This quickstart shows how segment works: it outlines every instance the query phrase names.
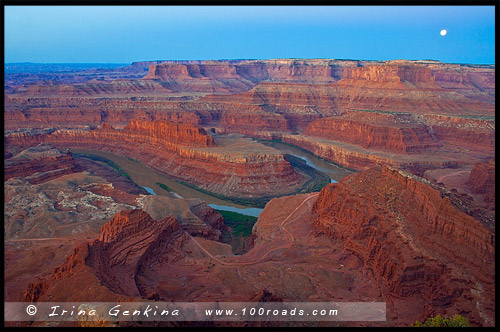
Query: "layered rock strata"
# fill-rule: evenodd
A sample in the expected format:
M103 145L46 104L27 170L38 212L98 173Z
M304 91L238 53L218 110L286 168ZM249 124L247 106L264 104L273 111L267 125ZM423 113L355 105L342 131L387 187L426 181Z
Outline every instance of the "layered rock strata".
M145 259L161 248L166 249L170 242L177 238L186 237L175 218L169 217L159 221L154 220L145 212L141 210L129 210L121 212L114 217L112 221L104 225L98 239L88 244L88 255L85 259L85 264L91 267L95 270L98 277L108 288L116 293L131 296L144 296L135 283L137 271ZM62 266L61 272L65 269ZM54 274L60 272L56 270Z
M428 151L439 146L438 140L432 137L425 126L416 126L402 122L393 124L382 123L378 124L368 123L362 120L355 120L338 117L336 118L325 118L316 120L309 124L305 132L308 135L359 145L366 149L386 150L404 154Z
M226 230L223 217L203 201L199 199L188 199L149 195L141 198L141 208L155 220L161 220L169 217L173 217L177 219L182 229L193 236L198 236L212 240L220 240L221 233Z
M454 157L450 158L450 154L443 155L435 154L414 154L410 155L406 154L389 152L379 150L365 149L357 145L304 135L279 135L283 142L295 145L307 150L320 157L333 162L344 167L356 170L364 170L377 165L387 165L410 170L416 174L423 174L424 170L445 167L455 167L460 161Z
M364 272L379 282L384 299L395 313L424 308L424 317L437 314L465 313L474 324L489 325L494 322L494 281L495 235L472 217L457 210L446 197L424 180L389 167L379 167L344 178L340 183L329 185L322 190L312 210L315 229L320 233L326 233L332 240L341 242L345 251L356 256L362 261Z
M237 62L219 61L202 61L198 63L174 63L168 62L150 65L149 72L143 80L154 80L165 82L173 90L180 89L185 91L220 92L236 92L248 90L262 81L287 81L316 83L320 82L327 83L338 80L344 66L355 62L330 60L301 60L278 59L274 60L250 60Z
M37 184L43 182L56 178L63 175L75 172L76 168L74 159L69 151L61 151L49 145L39 145L23 151L11 158L6 159L4 165L4 181L14 177L26 177L29 182L33 184Z
M474 149L478 149L493 151L495 144L495 121L494 117L458 117L442 115L433 115L429 114L423 118L436 138L451 145L455 145L470 147Z
M478 163L472 170L468 179L468 183L474 193L483 194L485 195L485 201L490 204L495 205L495 159L493 158L487 163Z
M357 68L346 68L342 79L334 84L339 90L337 101L337 106L341 109L359 109L395 111L417 113L415 114L432 113L450 114L465 113L474 114L487 112L489 114L494 114L494 101L479 101L460 94L443 89L437 85L430 69L423 65L404 61L393 61L382 64L372 64Z
M123 130L116 130L108 127L94 130L67 130L45 131L35 134L29 131L10 133L5 136L6 146L29 146L45 142L64 147L83 148L110 151L136 159L165 173L208 190L233 196L256 196L274 195L278 193L289 193L298 187L303 179L284 158L283 154L278 151L248 140L226 139L221 147L214 146L212 138L201 129L191 126L159 121L155 122L133 121Z
M99 238L76 247L71 255L47 277L39 278L37 282L33 282L24 293L24 301L34 302L46 300L46 295L49 289L52 295L56 294L61 300L75 298L82 299L82 301L105 301L125 299L129 300L147 298L149 294L143 294L141 289L136 285L136 277L144 261L158 255L165 259L166 257L160 254L167 250L174 249L169 253L170 257L175 256L175 247L189 238L180 228L176 218L169 217L158 221L153 219L145 212L141 210L124 210L115 215L113 219L102 227ZM82 276L86 277L85 290L77 286L62 292L62 288L67 288L70 283L77 285ZM74 290L79 294L73 294Z

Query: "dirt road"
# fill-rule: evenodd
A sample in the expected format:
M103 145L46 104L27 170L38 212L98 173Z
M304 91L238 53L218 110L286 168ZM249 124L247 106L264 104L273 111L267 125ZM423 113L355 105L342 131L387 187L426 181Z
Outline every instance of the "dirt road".
M211 258L221 264L227 266L245 266L257 264L267 257L271 252L278 250L287 248L291 246L294 242L295 238L284 226L287 221L289 221L292 216L308 201L312 199L317 197L320 193L316 193L306 198L281 222L279 226L281 230L287 234L291 241L286 245L279 246L268 250L259 258L255 260L247 262L227 262L215 257L209 252L194 238L190 236L196 245L206 254Z

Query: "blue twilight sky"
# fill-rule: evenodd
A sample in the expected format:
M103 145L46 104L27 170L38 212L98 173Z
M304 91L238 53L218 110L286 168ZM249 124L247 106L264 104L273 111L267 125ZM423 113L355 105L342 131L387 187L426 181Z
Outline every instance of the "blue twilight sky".
M414 60L429 59L455 63L495 64L495 6L206 6L5 6L5 62L76 63L130 63L134 61L161 60L312 58L379 60L404 59ZM439 35L442 29L448 30L445 36Z

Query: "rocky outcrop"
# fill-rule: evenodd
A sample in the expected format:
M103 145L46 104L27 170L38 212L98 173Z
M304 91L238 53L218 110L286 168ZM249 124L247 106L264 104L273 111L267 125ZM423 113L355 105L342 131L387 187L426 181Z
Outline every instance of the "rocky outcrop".
M30 283L27 289L23 291L23 302L32 303L36 303L47 287L47 285L43 282L32 282L34 283Z
M29 182L33 184L41 183L76 171L75 162L70 151L61 151L49 145L42 144L25 150L14 156L6 160L4 164L4 181L14 177L26 177Z
M279 131L284 132L288 130L288 125L286 120L282 115L262 112L257 112L245 114L234 112L225 112L221 119L220 124L225 132L230 133L240 133L252 135L261 131Z
M124 129L125 131L136 134L141 134L146 138L152 140L152 144L161 141L167 141L171 143L191 146L210 147L215 145L212 137L208 135L204 129L185 124L175 123L160 120L156 121L149 121L133 120Z
M410 124L405 124L403 119L396 119L395 123L369 123L363 119L358 120L348 119L341 117L325 118L316 120L309 124L305 133L311 136L315 136L337 141L347 142L353 144L359 145L367 149L381 149L405 154L410 153L416 153L430 150L438 146L437 140L432 137L425 126L413 126Z
M494 66L480 65L429 64L429 66L435 79L435 83L444 89L455 91L459 92L471 98L481 101L493 103L495 102L495 73Z
M358 68L345 68L343 78L339 81L332 84L338 89L336 101L339 109L344 110L356 109L361 110L371 110L394 111L421 114L430 113L448 114L452 115L461 114L493 114L494 103L475 100L462 94L458 94L453 91L443 89L437 85L430 69L422 64L406 61L390 61L383 64L371 64Z
M171 217L160 220L154 220L144 211L137 209L135 210L124 210L116 214L114 218L103 226L97 239L76 247L71 255L67 257L63 264L56 268L51 275L45 278L41 278L30 286L24 293L24 300L31 301L44 300L47 292L53 295L58 291L58 285L75 282L81 275L87 276L85 291L73 297L89 301L94 295L94 302L103 296L109 300L115 298L123 298L132 299L142 297L148 297L136 283L136 276L146 259L150 260L159 255L163 257L164 250L173 250L169 253L172 254L181 242L188 240L187 236L180 228L176 219ZM82 286L76 288L81 290Z
M110 151L136 159L164 173L199 186L205 189L230 196L260 196L290 193L300 186L303 176L296 173L281 152L249 140L228 138L213 146L212 138L202 130L191 126L158 122L151 123L134 121L123 130L114 130L109 128L90 130L63 130L29 131L10 133L5 136L5 143L10 146L29 146L45 142L64 147L83 148ZM188 142L192 139L194 143L184 143L180 144L175 142Z
M154 220L161 220L170 216L176 217L182 229L192 236L198 236L212 240L220 240L221 232L225 230L224 220L222 216L203 201L199 199L191 199L175 198L163 196L149 195L141 199L142 203L142 209L150 215Z
M424 299L424 317L437 314L464 312L473 323L484 325L492 325L494 306L493 290L495 247L495 236L478 221L456 209L447 198L423 179L388 167L377 167L345 178L339 183L329 185L323 189L313 207L313 217L315 229L342 243L345 251L358 257L364 266L365 273L374 278L381 284L382 295L389 306L397 306L398 301L403 301L407 307ZM390 308L396 312L404 309Z
M277 59L275 60L263 60L225 61L207 61L175 63L170 61L158 64L154 64L150 65L148 74L143 79L156 79L166 81L174 81L181 82L184 80L199 78L217 80L230 79L243 81L258 82L265 80L282 81L317 82L331 82L338 79L342 71L342 67L350 62L324 59L310 60Z
M300 60L296 59L273 59L271 60L213 61L167 61L163 63L150 65L149 73L142 79L158 81L174 91L209 92L239 92L246 91L262 82L270 82L323 83L330 83L338 80L342 75L344 67L357 65L358 61L352 61L321 59Z
M356 170L361 170L369 168L379 164L393 165L394 166L398 165L397 161L387 158L357 151L353 151L348 147L344 147L332 144L331 141L323 140L324 141L302 135L283 135L281 141L298 146L320 157L334 162L342 166Z
M112 221L103 226L99 239L89 243L89 254L84 262L96 271L96 274L108 288L117 293L129 296L147 296L141 293L136 284L136 276L144 261L154 255L160 253L172 243L182 239L187 240L187 236L182 232L176 219L171 217L158 221L152 219L148 214L141 210L129 210L118 213Z
M354 68L352 67L345 68L342 80L352 80L367 81L381 83L393 83L396 88L398 86L402 88L406 86L402 83L408 83L417 87L423 87L438 88L435 84L434 79L429 68L404 61L389 61L380 65L377 64Z
M285 134L280 136L283 142L295 145L307 150L320 157L333 162L341 166L355 170L364 170L377 165L386 165L410 170L415 174L421 174L428 169L447 167L456 167L457 163L455 160L437 155L430 157L422 158L423 154L415 154L409 155L403 154L389 153L380 150L366 149L357 145L338 141L334 141L305 135L289 135Z
M188 112L181 110L177 100L166 104L164 99L153 99L139 100L135 97L122 99L106 98L80 98L51 96L47 97L40 97L6 96L6 107L4 116L5 122L5 130L15 130L21 128L43 128L52 127L65 128L83 125L98 127L106 123L122 128L131 121L135 119L148 120L146 121L161 120L196 125L200 124L200 118L204 113Z
M458 145L484 149L493 151L495 143L495 122L494 117L461 117L429 114L425 116L425 120L436 138L452 145Z
M202 200L193 200L190 205L190 209L196 216L215 229L222 230L226 229L222 215L209 206Z
M485 194L485 201L492 204L494 207L495 201L495 159L493 158L487 163L479 163L475 165L470 174L469 178L468 183L474 193Z

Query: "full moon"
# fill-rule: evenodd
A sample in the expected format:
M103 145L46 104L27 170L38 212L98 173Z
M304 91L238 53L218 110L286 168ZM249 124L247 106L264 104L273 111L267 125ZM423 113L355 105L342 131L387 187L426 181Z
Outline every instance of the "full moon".
M441 30L440 34L442 35L440 36L445 36L447 34L447 30L443 29L444 30Z

